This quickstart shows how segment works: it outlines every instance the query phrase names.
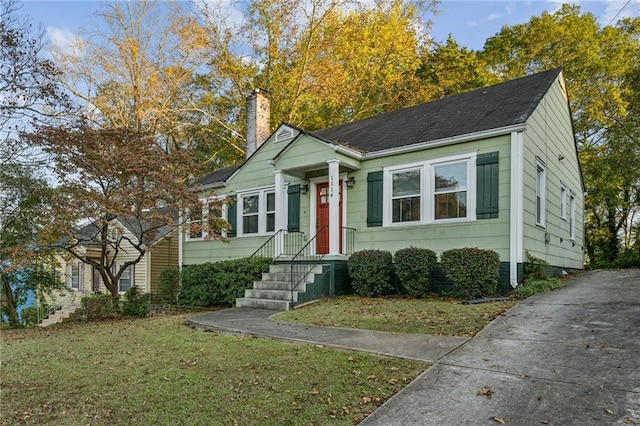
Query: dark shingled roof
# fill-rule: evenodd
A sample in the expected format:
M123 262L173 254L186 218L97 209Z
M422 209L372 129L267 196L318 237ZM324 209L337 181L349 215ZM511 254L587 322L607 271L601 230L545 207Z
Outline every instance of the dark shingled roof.
M194 186L205 186L217 184L223 184L235 171L239 169L242 164L239 164L218 169L194 182Z
M372 152L442 139L525 123L560 73L561 68L535 74L500 84L445 98L357 121L309 133L320 138L364 152Z

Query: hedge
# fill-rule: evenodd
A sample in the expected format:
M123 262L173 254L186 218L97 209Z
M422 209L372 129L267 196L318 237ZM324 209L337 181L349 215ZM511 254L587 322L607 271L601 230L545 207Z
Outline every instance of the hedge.
M409 296L419 298L427 296L429 292L429 277L430 271L437 262L437 256L432 250L424 248L409 247L397 251L394 256L395 260L395 268L398 279L401 285Z
M273 260L269 258L245 258L218 262L184 266L182 272L181 279L182 283L178 297L178 304L198 307L217 306L222 305L231 306L235 303L235 299L244 295L244 290L252 287L253 281L258 278L261 272L266 271Z
M348 264L349 275L352 281L352 286L356 294L364 296L376 296L388 293L393 287L392 282L393 274L393 257L391 253L386 250L363 250L355 253L350 256Z
M498 290L499 268L500 261L498 253L494 251L475 248L452 249L441 254L441 265L446 277L452 281L457 289L463 297L474 298L490 297L497 295Z

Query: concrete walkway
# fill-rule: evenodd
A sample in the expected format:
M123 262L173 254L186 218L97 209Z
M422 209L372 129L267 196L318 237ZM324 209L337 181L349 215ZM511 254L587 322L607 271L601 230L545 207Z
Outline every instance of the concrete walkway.
M343 328L302 325L275 321L270 318L278 312L274 311L248 308L233 308L199 315L189 318L189 324L201 329L222 331L229 333L262 337L285 341L312 344L319 344L327 346L374 353L384 355L424 361L433 363L467 341L468 338L445 336L435 336L412 334L389 333Z
M360 424L365 426L378 425L596 425L640 424L640 270L635 270L586 272L572 279L567 288L529 298L510 310L465 344L444 357Z

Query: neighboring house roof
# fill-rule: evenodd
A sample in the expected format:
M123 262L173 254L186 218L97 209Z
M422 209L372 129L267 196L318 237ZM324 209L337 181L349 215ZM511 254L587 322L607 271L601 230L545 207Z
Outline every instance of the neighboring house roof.
M561 69L555 69L488 87L383 114L317 131L308 133L321 139L366 153L443 139L521 124L524 124L562 71Z
M227 180L234 172L240 168L242 164L238 164L236 165L230 166L218 169L194 182L193 186L197 187L201 186L212 187L223 186Z

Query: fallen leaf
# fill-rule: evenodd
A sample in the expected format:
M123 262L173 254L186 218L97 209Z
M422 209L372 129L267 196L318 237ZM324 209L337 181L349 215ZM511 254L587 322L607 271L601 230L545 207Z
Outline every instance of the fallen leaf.
M364 404L365 402L365 404L368 403L372 402L372 400L370 397L366 397L366 396L362 398Z
M549 421L545 420L543 420L539 423L547 425L548 423L549 425Z
M499 417L495 416L494 415L491 419L497 423L502 424L502 425L506 424L505 420Z
M318 390L314 389L308 392L311 395L318 395L320 392Z
M494 393L488 386L484 386L478 393L478 395L485 396L483 397L491 398L492 394Z
M612 416L614 415L614 412L613 411L609 409L605 409L604 411L608 414Z

